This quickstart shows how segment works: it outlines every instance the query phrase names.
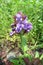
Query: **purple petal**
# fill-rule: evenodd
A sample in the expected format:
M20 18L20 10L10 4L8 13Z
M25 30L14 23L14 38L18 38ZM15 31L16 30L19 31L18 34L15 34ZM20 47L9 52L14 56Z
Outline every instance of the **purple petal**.
M22 18L16 18L16 21L20 23L22 20Z
M13 32L14 31L10 32L10 36L11 36L16 33L14 32L16 31Z
M21 32L22 28L22 25L18 23L15 30L16 30L17 33Z
M29 22L25 19L25 20L21 22L24 24L28 23Z
M32 28L32 23L28 23L27 28L31 30Z
M18 13L16 16L16 21L18 22L22 21L22 15Z
M28 29L29 30L33 29L32 28L32 24L30 23L24 23L24 25L23 29L26 30Z
M17 18L21 18L22 17L19 13L17 14L16 15Z
M12 31L15 31L15 28L12 28Z
M27 30L27 24L25 23L23 27L24 30Z

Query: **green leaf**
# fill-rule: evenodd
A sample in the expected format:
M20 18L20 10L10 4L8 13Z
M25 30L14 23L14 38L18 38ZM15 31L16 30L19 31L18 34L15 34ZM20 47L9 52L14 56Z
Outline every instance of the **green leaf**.
M40 58L41 61L43 58L43 53Z
M39 58L39 52L36 51L35 56L35 58Z

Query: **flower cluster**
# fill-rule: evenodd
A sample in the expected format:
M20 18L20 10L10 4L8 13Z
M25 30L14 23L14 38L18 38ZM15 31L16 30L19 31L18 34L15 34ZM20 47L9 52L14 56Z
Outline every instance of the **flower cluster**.
M27 32L29 32L32 28L32 23L28 23L27 18L27 16L26 16L20 12L18 12L14 17L15 22L12 24L11 23L12 31L10 34L10 36L11 36L16 33L19 33L23 30Z

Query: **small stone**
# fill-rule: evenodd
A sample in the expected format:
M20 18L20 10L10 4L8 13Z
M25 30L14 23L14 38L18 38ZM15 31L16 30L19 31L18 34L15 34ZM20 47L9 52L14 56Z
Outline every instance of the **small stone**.
M7 56L7 58L10 62L10 60L15 58L15 53L14 52L10 52Z

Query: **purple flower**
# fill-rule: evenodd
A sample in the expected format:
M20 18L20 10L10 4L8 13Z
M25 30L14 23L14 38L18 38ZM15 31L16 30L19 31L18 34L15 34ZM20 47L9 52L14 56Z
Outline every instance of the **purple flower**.
M32 25L33 24L29 23L28 22L27 29L31 30L32 29Z
M23 29L28 31L32 29L32 24L30 23L24 23L24 25Z
M18 22L22 21L22 17L21 14L18 13L16 16L16 21Z
M21 18L22 17L21 14L17 13L19 14L16 14L17 19L18 18Z
M20 23L22 20L22 18L16 18L16 21Z
M12 28L12 31L15 31L15 28Z
M15 18L15 20L14 24L11 25L12 29L12 32L10 33L11 37L15 32L18 33L19 33L23 30L27 32L29 32L32 28L32 23L28 23L27 18L28 17L24 15L20 12L16 14L14 20Z
M14 31L10 32L10 36L11 36L16 33L14 32L16 31L13 32Z
M24 24L28 23L27 19L26 18L24 21L21 22Z
M17 33L21 32L22 28L22 24L19 24L19 22L16 26L15 30Z

